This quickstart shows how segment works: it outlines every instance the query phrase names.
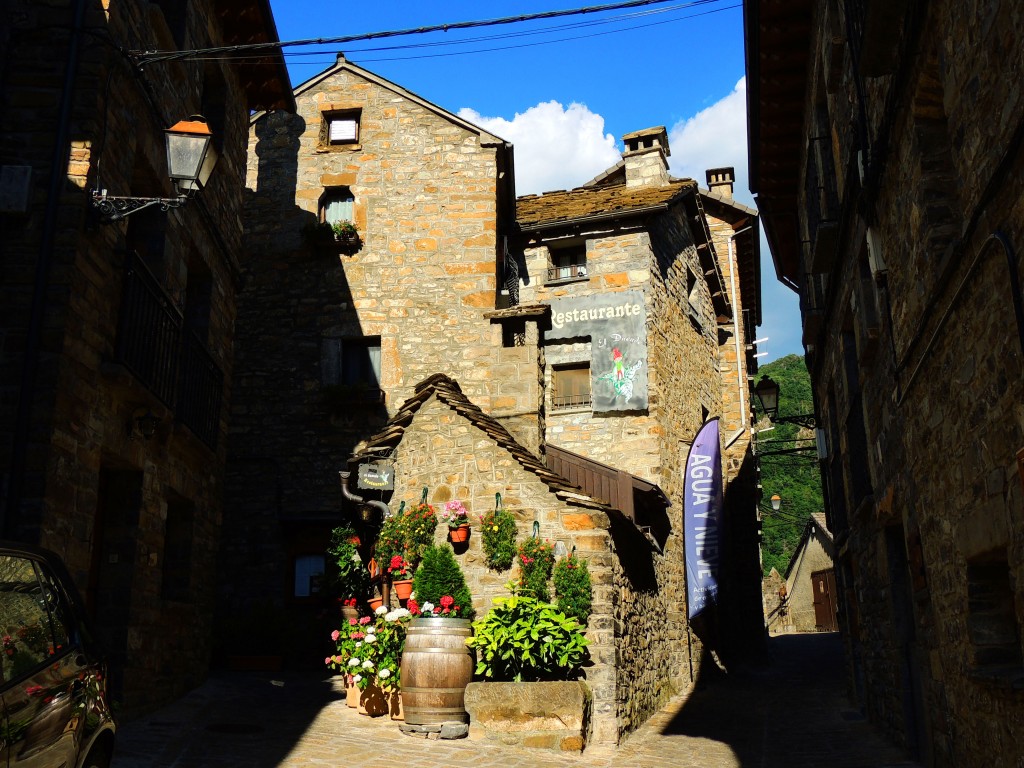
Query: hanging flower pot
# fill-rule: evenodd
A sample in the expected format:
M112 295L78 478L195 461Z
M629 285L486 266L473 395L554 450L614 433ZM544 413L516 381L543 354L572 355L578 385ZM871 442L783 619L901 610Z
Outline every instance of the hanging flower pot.
M470 535L470 526L467 524L462 524L449 530L449 540L454 544L468 542Z

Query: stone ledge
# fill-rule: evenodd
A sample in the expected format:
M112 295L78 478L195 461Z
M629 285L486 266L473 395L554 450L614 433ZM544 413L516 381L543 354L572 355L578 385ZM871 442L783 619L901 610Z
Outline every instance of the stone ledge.
M477 682L468 684L465 694L465 706L470 715L469 735L472 739L498 742L503 744L558 751L582 752L586 745L591 726L592 693L584 682L572 681L568 682L542 682L520 683Z

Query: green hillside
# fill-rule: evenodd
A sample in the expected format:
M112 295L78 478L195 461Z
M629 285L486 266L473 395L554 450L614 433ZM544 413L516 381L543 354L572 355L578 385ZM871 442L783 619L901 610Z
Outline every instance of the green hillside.
M815 450L792 453L775 453L799 447L814 448L814 431L794 424L777 424L774 428L758 435L758 450L761 468L763 533L762 555L764 574L769 573L774 566L783 575L798 542L805 522L810 514L824 510L819 469ZM802 357L794 354L760 366L758 377L766 374L780 385L779 416L813 413L813 404L809 375ZM755 399L755 408L758 414L757 430L765 430L773 426L760 410L760 403ZM775 493L781 497L782 505L778 513L771 512L770 499Z

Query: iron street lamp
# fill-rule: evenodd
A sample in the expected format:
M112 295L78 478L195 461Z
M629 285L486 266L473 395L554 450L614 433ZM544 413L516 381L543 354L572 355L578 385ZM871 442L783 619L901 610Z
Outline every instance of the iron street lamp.
M162 211L183 206L193 192L205 185L217 159L216 154L210 147L212 134L204 118L194 114L187 120L180 121L165 131L168 175L174 185L176 196L171 198L149 197L109 196L105 189L92 191L92 203L105 222L112 222L149 207L159 206Z
M761 404L763 410L773 424L778 423L792 423L808 428L815 428L817 423L814 414L804 414L789 416L778 416L778 406L780 386L765 373L755 387L754 390Z

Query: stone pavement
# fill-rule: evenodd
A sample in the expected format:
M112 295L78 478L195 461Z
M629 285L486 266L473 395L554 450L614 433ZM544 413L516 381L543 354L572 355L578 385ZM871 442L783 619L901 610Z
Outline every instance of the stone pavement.
M678 697L617 748L589 747L581 756L505 747L470 740L428 741L403 735L392 720L362 716L347 707L327 676L217 673L205 684L169 707L120 726L113 768L191 768L213 766L228 768L286 768L357 765L361 768L427 768L440 765L461 768L552 768L566 766L677 768L917 768L896 748L886 742L845 699L840 639L834 634L778 636L769 641L770 664L752 671L730 675L713 674L688 695Z

